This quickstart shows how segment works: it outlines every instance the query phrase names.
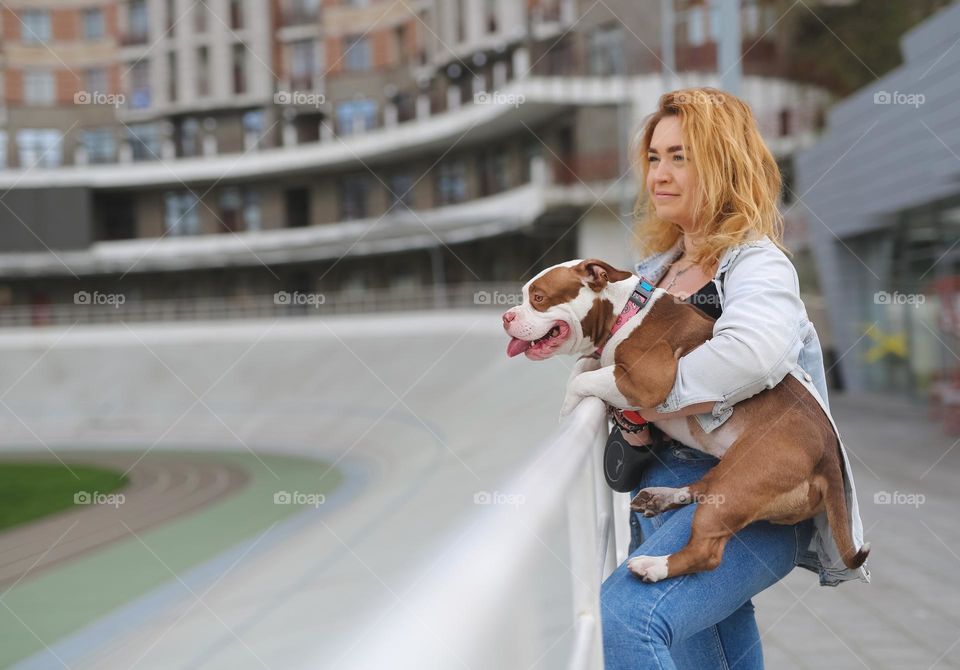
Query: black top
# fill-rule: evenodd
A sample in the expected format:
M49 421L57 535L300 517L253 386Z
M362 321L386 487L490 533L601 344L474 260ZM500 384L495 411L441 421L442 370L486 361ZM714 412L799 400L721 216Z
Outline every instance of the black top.
M703 313L712 318L718 319L722 313L722 309L716 287L712 279L706 285L696 292L687 297L684 301L689 303L700 309Z

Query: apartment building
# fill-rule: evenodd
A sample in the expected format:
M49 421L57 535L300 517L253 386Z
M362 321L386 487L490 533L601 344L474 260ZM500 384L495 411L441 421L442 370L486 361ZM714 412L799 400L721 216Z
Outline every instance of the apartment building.
M548 263L590 253L629 263L629 211L636 193L626 149L630 136L667 85L716 84L718 24L716 3L676 0L674 17L675 72L664 71L660 2L543 0L8 0L2 14L2 152L0 227L0 300L16 305L69 303L76 291L123 291L129 301L169 298L231 300L283 290L340 292L493 281L518 282ZM743 2L743 95L751 104L789 179L792 152L812 141L830 96L819 84L789 79L777 47L790 27L781 2Z

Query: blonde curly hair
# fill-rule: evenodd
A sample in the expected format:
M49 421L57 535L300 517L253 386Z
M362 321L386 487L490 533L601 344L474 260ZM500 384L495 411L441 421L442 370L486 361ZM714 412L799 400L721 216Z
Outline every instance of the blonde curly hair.
M630 148L639 181L638 195L634 209L636 243L641 255L663 252L673 246L684 233L678 225L659 219L645 186L649 167L648 152L655 127L662 118L673 115L679 118L685 143L690 149L692 166L698 171L699 191L693 218L696 223L695 233L702 236L703 242L691 256L692 261L702 266L708 266L719 260L726 249L741 242L767 236L785 253L790 253L783 245L783 219L777 205L781 188L781 175L774 157L763 141L750 107L738 97L715 88L702 87L676 90L660 96L657 110L646 119Z

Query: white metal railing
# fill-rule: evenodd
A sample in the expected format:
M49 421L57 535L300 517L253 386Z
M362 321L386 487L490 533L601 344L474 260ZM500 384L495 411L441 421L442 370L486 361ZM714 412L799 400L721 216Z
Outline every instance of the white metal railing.
M505 489L524 501L518 506L486 505L474 524L465 524L457 537L466 532L466 540L458 539L441 548L437 563L415 582L414 589L402 595L402 607L391 608L388 625L378 628L375 640L368 640L364 657L350 666L364 670L402 669L530 667L538 663L557 641L529 634L549 621L557 622L556 606L546 608L533 597L534 585L543 571L537 557L544 549L543 535L559 521L569 533L569 564L573 596L556 636L573 629L566 666L571 670L603 668L599 599L600 584L626 556L629 539L627 495L612 493L602 475L603 448L609 430L603 402L593 397L585 399L538 451L519 476ZM306 660L303 667L322 667L322 653ZM552 592L563 592L565 584L550 584Z
M75 302L31 305L11 305L0 307L0 327L56 326L97 323L191 321L259 318L322 317L334 315L459 308L500 308L504 310L518 303L521 295L519 282L511 283L467 283L444 285L310 293L288 292L266 295L248 295L225 298L196 298L139 300L123 293L87 292L81 297L74 296Z

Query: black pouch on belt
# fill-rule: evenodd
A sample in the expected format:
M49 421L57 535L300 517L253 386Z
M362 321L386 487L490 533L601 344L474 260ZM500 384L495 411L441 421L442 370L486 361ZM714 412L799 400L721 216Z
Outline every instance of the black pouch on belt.
M616 492L632 492L639 483L644 469L649 462L656 458L655 451L659 450L665 443L664 434L652 425L648 426L653 440L651 444L638 447L634 446L627 442L623 436L619 425L614 425L606 444L604 454L604 473L607 484Z

